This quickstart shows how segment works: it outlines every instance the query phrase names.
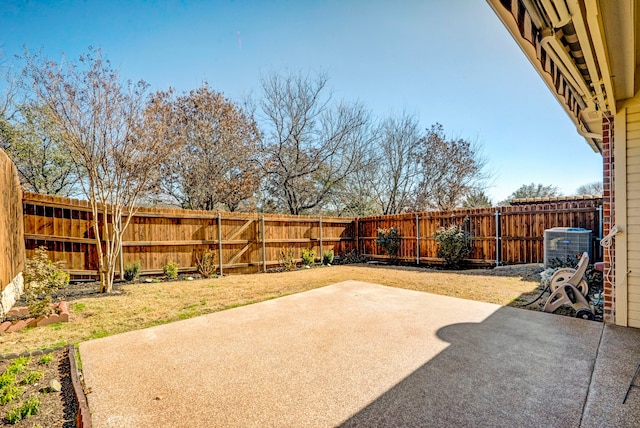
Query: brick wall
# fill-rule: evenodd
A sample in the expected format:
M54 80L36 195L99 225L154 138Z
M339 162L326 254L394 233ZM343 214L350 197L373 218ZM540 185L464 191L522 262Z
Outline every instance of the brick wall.
M605 116L602 123L603 137L602 141L603 171L603 232L606 236L615 222L615 205L614 182L615 159L614 156L614 139L613 118ZM604 250L603 260L605 264L604 269L605 274L604 283L604 322L615 323L615 241L614 239L614 244L608 249Z

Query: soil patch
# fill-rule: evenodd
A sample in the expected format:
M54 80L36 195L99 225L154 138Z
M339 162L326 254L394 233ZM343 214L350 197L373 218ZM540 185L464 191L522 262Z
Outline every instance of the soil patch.
M0 407L2 414L1 426L6 426L30 428L37 426L46 427L75 427L75 419L77 411L77 403L74 393L70 373L70 367L67 348L55 350L49 353L41 353L29 357L25 370L16 376L18 387L24 391L19 398ZM22 420L15 424L11 424L6 420L7 414L11 409L23 403L30 397L37 397L40 401L39 412ZM42 376L36 383L23 385L20 381L29 373L41 372ZM15 359L2 359L0 363L0 373L4 373L7 368ZM52 380L59 382L61 387L59 392L51 391L49 385ZM46 356L52 357L50 362ZM43 362L43 358L48 362Z

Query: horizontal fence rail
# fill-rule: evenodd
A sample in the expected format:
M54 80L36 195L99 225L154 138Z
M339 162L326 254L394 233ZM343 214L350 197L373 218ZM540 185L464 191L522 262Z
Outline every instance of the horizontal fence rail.
M138 261L144 274L161 274L163 266L170 262L178 263L180 272L195 272L204 252L213 252L219 272L236 273L263 271L281 264L283 252L290 253L295 260L300 261L303 248L316 250L316 260L321 260L323 252L331 250L337 255L353 251L375 260L387 260L384 250L376 245L377 229L394 227L400 231L401 243L398 259L404 262L420 264L439 264L434 234L441 228L458 224L472 235L472 253L467 262L474 265L487 266L503 264L542 263L544 259L543 238L544 230L554 227L581 227L593 231L594 249L600 232L600 198L585 199L516 205L507 207L458 210L447 212L428 212L358 218L295 216L272 214L236 213L153 208L140 208L124 233L122 247L122 266ZM98 264L91 209L86 201L25 192L23 197L24 233L27 256L32 256L38 246L47 246L53 261L65 261L67 270L76 277L96 276ZM104 227L101 215L98 220L100 228Z

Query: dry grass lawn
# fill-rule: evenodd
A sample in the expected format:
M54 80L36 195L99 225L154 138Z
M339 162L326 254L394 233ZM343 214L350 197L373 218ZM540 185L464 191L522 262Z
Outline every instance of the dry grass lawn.
M128 284L124 286L124 294L110 296L78 299L70 302L71 322L0 335L0 353L21 352L68 343L74 343L183 319L313 289L346 280L356 280L503 305L511 304L523 295L527 296L534 292L538 283L523 281L519 277L495 276L489 271L448 272L402 267L346 265L279 273L225 276L221 278L180 282Z

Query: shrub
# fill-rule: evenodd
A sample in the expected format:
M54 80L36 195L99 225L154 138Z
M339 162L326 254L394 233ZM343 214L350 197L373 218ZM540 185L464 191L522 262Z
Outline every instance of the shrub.
M283 248L280 252L279 262L281 267L283 267L286 271L290 271L296 269L296 264L294 256L294 251L290 248Z
M336 263L341 265L346 264L350 264L363 263L367 262L367 257L362 255L358 254L357 250L354 249L350 251L340 254L339 258L335 260Z
M163 267L163 271L166 276L170 279L176 279L178 276L178 267L179 267L178 263L171 261L164 265Z
M332 264L334 259L334 251L332 250L328 250L323 253L323 263L327 265L330 264Z
M126 281L132 281L136 279L140 274L141 269L141 265L139 261L136 261L126 266L124 272L124 277Z
M201 258L196 257L196 266L199 273L202 277L207 278L216 277L216 273L217 267L216 262L215 251L208 250L203 253Z
M37 316L42 315L47 315L51 313L51 294L59 289L68 285L70 279L69 274L61 270L63 263L59 262L54 263L49 258L45 247L40 247L35 250L35 255L31 258L26 260L25 267L23 272L24 278L25 299L31 315Z
M302 251L302 261L305 266L309 266L311 265L315 262L315 258L316 254L315 250L303 248Z
M378 228L377 233L376 244L384 248L386 252L391 258L394 262L396 260L400 248L401 238L398 229L392 227L388 229Z
M459 268L463 260L471 254L471 235L455 225L447 228L440 229L435 235L436 242L438 246L437 253L438 257L444 259L445 268L452 269Z

